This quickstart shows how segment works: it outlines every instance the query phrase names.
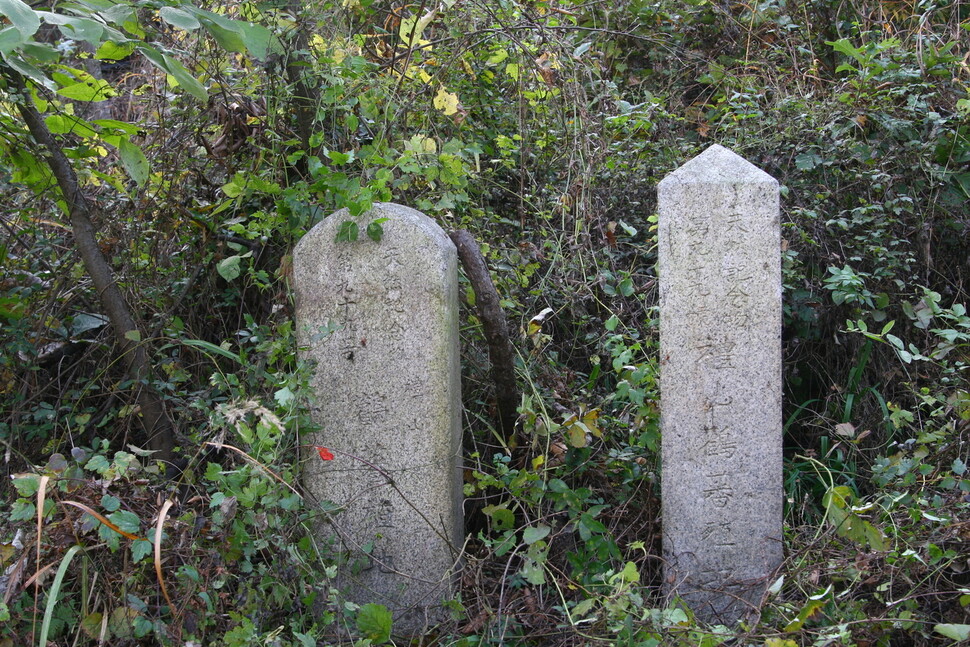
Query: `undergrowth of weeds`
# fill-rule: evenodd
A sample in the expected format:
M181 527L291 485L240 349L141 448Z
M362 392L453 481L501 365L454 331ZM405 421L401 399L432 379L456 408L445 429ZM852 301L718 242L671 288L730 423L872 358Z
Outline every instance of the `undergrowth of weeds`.
M410 645L825 646L890 647L957 644L970 639L970 425L968 263L970 5L959 1L774 0L729 3L700 0L381 2L79 2L51 5L0 0L0 426L4 473L0 486L0 647L63 645L293 646L398 644L387 608L344 602L334 586L340 555L327 527L335 506L311 498L299 483L303 464L326 457L301 439L310 430L308 368L298 361L289 281L293 245L313 224L340 207L351 212L342 236L380 236L365 214L374 202L391 200L421 209L446 229L466 228L479 240L510 324L522 397L514 436L498 434L486 348L470 285L461 278L466 553L449 620ZM734 627L704 625L681 601L662 596L656 183L715 141L729 147L779 180L782 188L785 386L785 562L769 582L761 608ZM72 197L56 187L47 155L23 115L35 108L92 207L98 250L136 324L121 338L148 354L151 374L132 378L77 243ZM161 461L145 432L139 394L154 392L167 414L172 460Z

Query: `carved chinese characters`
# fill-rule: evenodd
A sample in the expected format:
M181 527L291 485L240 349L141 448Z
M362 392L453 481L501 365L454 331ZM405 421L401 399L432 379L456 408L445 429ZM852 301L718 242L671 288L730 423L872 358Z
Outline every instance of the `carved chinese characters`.
M700 618L729 625L757 606L774 571L782 560L782 457L780 229L777 181L727 149L715 144L664 179L659 186L659 262L661 311L662 513L664 532L665 583L667 594L682 598Z
M334 242L341 223L352 218L345 210L332 215L312 229L294 249L294 283L298 332L303 357L313 362L313 418L322 429L304 442L334 449L335 460L323 463L313 451L305 472L305 486L318 500L334 502L341 510L332 514L331 527L348 555L338 585L354 603L382 603L394 612L394 634L415 636L446 617L441 604L452 595L453 575L463 537L460 470L460 401L457 306L457 257L453 243L430 218L414 210L394 204L377 204L362 220L385 218L383 239Z

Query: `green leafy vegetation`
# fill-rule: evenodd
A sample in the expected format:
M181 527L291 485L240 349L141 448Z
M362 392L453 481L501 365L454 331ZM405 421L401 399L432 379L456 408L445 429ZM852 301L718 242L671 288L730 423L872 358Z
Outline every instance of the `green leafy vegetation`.
M300 438L310 428L306 368L297 361L289 277L292 246L313 224L339 208L349 209L339 238L381 240L383 223L365 217L373 202L390 200L421 209L447 229L467 228L479 240L511 324L522 397L517 433L506 440L495 429L484 338L472 306L463 310L467 557L452 616L422 644L489 645L951 645L970 636L970 479L970 317L967 312L970 175L970 10L960 1L787 0L729 3L696 0L387 2L347 1L229 3L0 0L0 433L5 478L0 479L0 645L377 645L392 642L393 625L386 607L340 603L334 588L337 550L316 530L331 504L309 499L298 483L302 462L322 458ZM706 626L661 592L656 183L714 141L729 147L777 178L782 185L784 296L786 561L759 614L736 627ZM133 325L120 328L89 263L98 256ZM83 207L97 239L82 250ZM165 424L145 424L156 404ZM141 352L145 371L127 360ZM64 189L68 169L78 190Z

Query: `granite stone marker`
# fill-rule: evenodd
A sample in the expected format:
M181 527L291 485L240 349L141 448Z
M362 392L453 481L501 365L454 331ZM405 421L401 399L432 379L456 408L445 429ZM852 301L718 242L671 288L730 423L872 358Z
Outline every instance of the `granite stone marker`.
M376 204L370 212L354 220L345 209L326 218L307 233L294 250L294 282L298 336L303 355L316 363L311 383L314 393L313 418L323 428L308 442L334 450L335 458L324 463L313 453L306 469L305 485L319 500L335 502L342 509L332 515L332 526L350 557L347 566L340 570L338 586L352 602L385 604L393 613L395 635L420 635L427 626L446 618L442 603L453 595L454 573L463 538L460 455L460 376L458 347L457 258L453 242L429 217L415 210L395 204ZM354 242L334 242L341 224L350 219L361 223L361 236ZM377 243L363 234L364 224L383 217L383 239Z
M759 604L772 573L782 563L782 504L781 295L779 193L777 181L725 147L713 145L666 177L658 186L659 232L662 471L662 512L666 594L682 598L697 616L709 622L731 624Z

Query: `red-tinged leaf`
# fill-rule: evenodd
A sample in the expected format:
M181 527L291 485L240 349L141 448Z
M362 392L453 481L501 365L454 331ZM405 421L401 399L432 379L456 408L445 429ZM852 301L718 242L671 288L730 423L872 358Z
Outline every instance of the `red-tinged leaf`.
M325 461L329 461L334 459L334 456L327 448L320 446L315 447L318 451L320 458Z

